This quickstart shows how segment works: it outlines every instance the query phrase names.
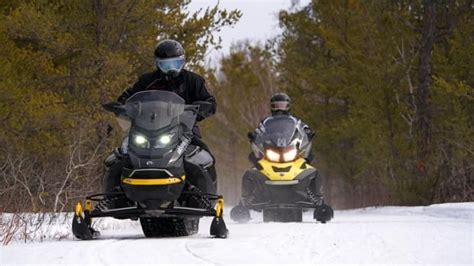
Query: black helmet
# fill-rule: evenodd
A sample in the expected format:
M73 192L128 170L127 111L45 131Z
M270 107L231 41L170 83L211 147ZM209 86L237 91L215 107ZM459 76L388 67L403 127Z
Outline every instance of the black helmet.
M283 93L278 93L274 95L273 95L270 101L271 105L271 111L272 115L288 115L290 110L291 99L287 94Z
M157 67L161 72L167 76L175 77L178 76L184 66L185 62L184 50L181 44L174 40L167 39L160 42L156 47L154 52L155 58L155 63Z

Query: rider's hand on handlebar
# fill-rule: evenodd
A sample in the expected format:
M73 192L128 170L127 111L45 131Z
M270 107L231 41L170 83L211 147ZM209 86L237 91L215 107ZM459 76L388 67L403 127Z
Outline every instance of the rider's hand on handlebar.
M253 142L254 141L256 137L256 133L252 131L253 132L249 132L248 131L247 136L249 140L249 141Z

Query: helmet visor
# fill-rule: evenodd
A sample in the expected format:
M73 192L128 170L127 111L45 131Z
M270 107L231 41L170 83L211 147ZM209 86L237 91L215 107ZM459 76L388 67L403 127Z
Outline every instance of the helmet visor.
M183 55L179 57L171 58L164 59L156 58L155 62L157 66L163 73L167 73L171 71L180 72L183 67L185 63L185 59Z
M280 111L278 110L284 111L288 111L290 106L289 107L289 102L285 101L276 101L271 103L271 110L274 111Z

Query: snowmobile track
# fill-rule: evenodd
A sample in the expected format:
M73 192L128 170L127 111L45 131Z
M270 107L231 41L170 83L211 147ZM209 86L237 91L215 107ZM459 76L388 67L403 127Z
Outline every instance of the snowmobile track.
M191 241L186 241L184 245L186 251L194 257L198 259L207 264L220 265L224 265L219 263L218 263L214 261L208 259L204 257L199 255L198 253L193 251L190 247Z

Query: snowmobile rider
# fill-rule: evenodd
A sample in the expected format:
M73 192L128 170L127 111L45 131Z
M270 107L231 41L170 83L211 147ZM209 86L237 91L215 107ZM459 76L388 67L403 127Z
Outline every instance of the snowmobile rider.
M304 130L307 135L309 141L311 141L315 134L313 130L306 124L299 119L294 117L290 114L291 104L291 98L287 94L283 93L276 93L270 98L271 116L267 117L262 120L257 128L254 132L249 132L248 135L249 140L252 144L257 135L263 132L265 126L265 122L272 118L273 116L282 115L286 115L291 117L300 122L303 126ZM256 163L260 159L257 152L253 152L249 155L249 159L252 163ZM304 155L304 159L309 163L315 158L311 149Z
M131 87L127 89L118 97L117 101L124 104L126 100L136 93L147 90L165 90L173 92L177 94L185 100L185 104L192 104L197 101L204 101L210 103L212 106L208 112L203 114L201 112L196 119L200 121L214 114L216 109L216 100L209 92L204 78L195 73L185 69L185 52L181 44L174 40L167 39L158 43L154 51L156 70L152 72L141 75L136 83ZM188 149L195 147L191 152L200 152L201 154L199 162L190 161L185 159L185 164L199 164L196 166L201 166L206 165L206 171L214 182L216 182L215 160L206 144L201 141L201 135L199 127L196 124L193 130L194 136ZM122 152L116 148L114 153L106 159L105 163L108 168L104 178L104 189L106 193L117 191L120 185L121 174L123 165L116 153Z
M255 142L257 135L265 133L265 126L267 122L279 116L288 116L301 125L307 135L308 139L310 143L315 134L313 130L299 119L290 115L291 99L286 93L277 93L272 96L270 102L271 112L271 116L262 120L256 130L248 133L248 137L251 143L252 149L249 159L254 165L258 165L258 161L263 158ZM257 202L264 200L262 197L263 193L257 192L260 186L255 177L252 170L245 173L242 179L242 196L241 200L237 206L245 207L246 208ZM321 179L318 172L316 172L315 184L313 189L308 189L308 197L313 204L320 207L323 203ZM311 147L302 156L309 164L314 158Z

